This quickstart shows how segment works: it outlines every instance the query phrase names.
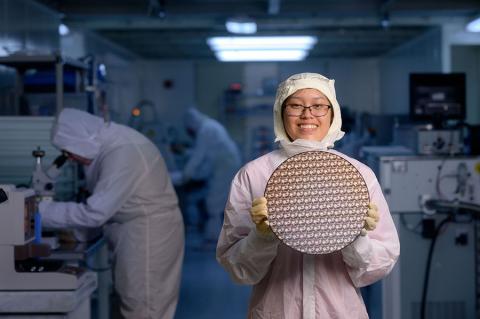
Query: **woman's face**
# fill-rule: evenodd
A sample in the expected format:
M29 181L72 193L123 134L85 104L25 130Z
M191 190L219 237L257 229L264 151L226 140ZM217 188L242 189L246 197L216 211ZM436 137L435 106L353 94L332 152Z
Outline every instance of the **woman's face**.
M313 116L310 109L304 108L300 115L294 116L289 113L289 105L300 105L304 106L321 105L331 105L327 97L319 91L315 89L302 89L297 91L285 100L283 112L283 122L286 132L293 142L295 139L302 139L316 141L321 141L327 134L331 123L332 113L332 108L330 107L324 116Z

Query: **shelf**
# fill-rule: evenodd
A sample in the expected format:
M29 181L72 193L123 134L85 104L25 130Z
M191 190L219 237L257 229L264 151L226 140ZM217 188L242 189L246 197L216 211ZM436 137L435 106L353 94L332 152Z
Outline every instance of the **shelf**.
M61 63L65 68L83 70L87 70L88 66L87 64L77 60L61 56L57 54L41 55L13 54L13 55L2 57L0 57L0 64L14 68L21 71L34 68L46 68L57 63Z
M16 76L14 92L15 96L15 101L11 110L11 115L16 115L20 114L27 115L31 114L48 115L54 115L64 108L65 103L64 98L70 99L79 97L83 94L88 100L79 102L80 107L69 105L71 107L76 107L82 109L93 110L94 100L94 90L92 89L94 80L93 64L63 56L57 53L49 54L29 54L21 53L19 54L14 54L0 58L0 65L12 68L16 70ZM35 110L26 110L31 106L22 104L26 101L23 97L41 99L42 103L33 103L32 106L45 107L43 98L55 97L55 101L47 103L48 110L44 112L40 112Z

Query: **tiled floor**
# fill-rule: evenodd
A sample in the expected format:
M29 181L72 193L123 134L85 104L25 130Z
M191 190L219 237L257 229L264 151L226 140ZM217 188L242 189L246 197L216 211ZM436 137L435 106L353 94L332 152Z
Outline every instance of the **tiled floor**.
M250 286L241 286L233 283L229 276L221 266L216 262L214 249L200 249L200 241L198 237L195 233L189 232L187 238L180 297L175 319L245 319L247 310L249 296L251 290Z

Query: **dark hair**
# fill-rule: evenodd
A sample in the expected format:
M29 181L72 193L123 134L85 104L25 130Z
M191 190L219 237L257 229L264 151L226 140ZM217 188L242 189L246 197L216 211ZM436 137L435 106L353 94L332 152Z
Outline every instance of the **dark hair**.
M284 111L286 107L286 102L288 98L289 97L285 98L281 106L281 116L283 128L285 133L291 142L292 142L292 138L289 135L285 128L284 123Z

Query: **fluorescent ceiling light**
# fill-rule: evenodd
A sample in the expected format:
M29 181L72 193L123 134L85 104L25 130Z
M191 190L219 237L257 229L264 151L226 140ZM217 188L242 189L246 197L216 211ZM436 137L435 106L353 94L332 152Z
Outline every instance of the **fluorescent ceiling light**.
M468 23L466 27L467 31L472 32L480 32L480 16Z
M227 31L231 33L240 34L252 34L256 33L257 29L257 25L256 24L253 20L246 18L231 18L233 19L228 19L225 24Z
M64 25L66 24L61 23L58 27L58 31L61 36L65 36L69 34L70 30L69 30L68 26Z
M215 54L218 60L223 61L295 61L302 60L308 55L308 51L317 43L316 37L308 36L275 36L267 37L264 36L260 37L216 37L210 38L206 41Z
M240 61L296 61L303 60L307 55L307 50L289 50L285 49L283 50L219 50L215 52L215 54L218 60L227 62Z
M271 37L217 37L209 38L207 41L212 50L216 51L221 50L245 50L252 49L250 50L259 49L294 49L307 50L311 49L316 42L316 38L311 36L273 36Z

